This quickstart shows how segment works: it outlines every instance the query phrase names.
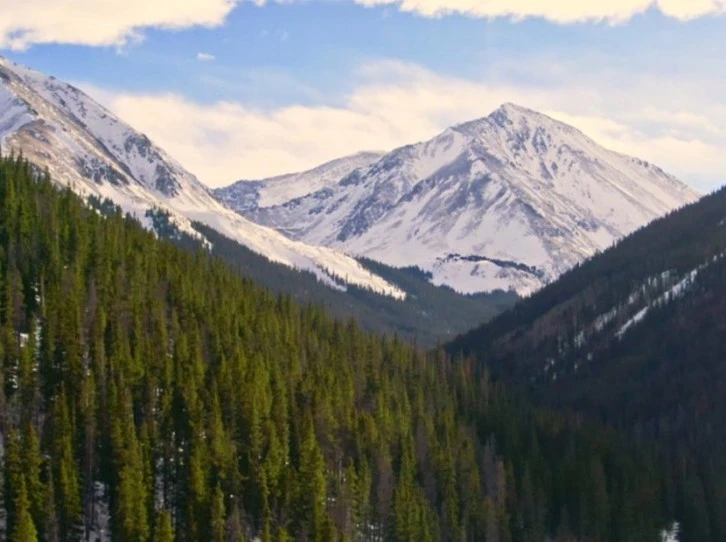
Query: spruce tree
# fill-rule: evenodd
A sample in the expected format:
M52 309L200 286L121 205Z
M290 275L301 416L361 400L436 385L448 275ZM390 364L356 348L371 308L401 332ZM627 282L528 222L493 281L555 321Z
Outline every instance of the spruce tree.
M38 542L37 531L31 514L30 505L24 480L21 480L14 503L14 508L16 517L10 537L10 542Z
M153 542L174 542L174 532L172 524L171 515L168 510L164 510L159 513L156 519L156 524L154 529Z

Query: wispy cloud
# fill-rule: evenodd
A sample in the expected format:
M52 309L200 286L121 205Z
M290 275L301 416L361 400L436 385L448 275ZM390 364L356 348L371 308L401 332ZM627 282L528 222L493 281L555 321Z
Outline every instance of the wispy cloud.
M606 21L610 23L622 23L651 9L656 10L669 17L680 20L688 20L708 15L721 14L726 13L726 3L722 0L553 0L546 1L541 0L354 0L359 4L367 6L392 5L405 12L410 12L429 17L436 17L452 14L459 14L473 17L486 18L508 17L516 20L531 17L543 18L556 23L571 23L587 21Z
M202 52L198 52L196 56L196 60L203 62L211 62L215 60L216 58L215 56L209 53Z
M293 105L264 109L230 101L201 105L176 94L146 95L90 91L121 117L148 134L208 184L218 186L243 178L256 178L309 168L331 159L366 149L388 149L432 137L447 126L484 116L504 102L516 102L544 112L573 125L611 149L646 159L705 189L721 184L726 165L726 135L717 127L726 125L726 108L721 106L718 89L711 96L697 93L688 81L681 84L655 78L625 80L590 77L587 73L562 71L562 78L548 85L515 83L505 80L474 80L442 76L417 65L382 60L362 66L352 77L356 82L355 89L345 96L332 96L322 105ZM657 91L669 87L669 93Z

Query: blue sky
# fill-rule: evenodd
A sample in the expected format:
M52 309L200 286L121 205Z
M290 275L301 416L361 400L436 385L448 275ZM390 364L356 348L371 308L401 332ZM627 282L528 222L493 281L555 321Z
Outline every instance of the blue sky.
M511 101L537 109L573 124L608 147L653 161L704 191L719 186L726 175L726 108L721 103L726 91L726 6L719 0L594 0L577 4L569 0L402 0L318 0L256 3L227 0L27 0L23 3L0 0L0 11L7 14L0 23L0 55L77 84L136 127L141 128L205 182L214 185L298 170L357 150L385 150L433 136L448 125L486 115L502 102Z

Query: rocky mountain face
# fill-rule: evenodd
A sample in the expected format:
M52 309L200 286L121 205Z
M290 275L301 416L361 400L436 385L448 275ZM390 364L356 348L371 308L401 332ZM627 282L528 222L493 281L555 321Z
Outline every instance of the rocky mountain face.
M241 180L227 187L216 189L212 192L218 199L242 214L264 208L282 204L294 199L334 186L341 179L358 169L367 167L381 159L385 153L361 152L350 156L334 160L308 171L260 180Z
M83 195L109 199L150 227L154 227L149 211L160 210L182 231L196 235L191 222L200 222L275 262L314 273L319 279L334 288L343 289L350 284L402 299L404 293L362 266L357 260L333 248L315 246L289 239L272 228L262 226L235 213L213 197L207 187L145 136L130 127L77 88L0 58L0 143L4 152L20 152L41 169L47 169L55 181Z
M429 141L397 149L368 165L355 168L334 184L327 179L309 183L309 193L303 195L296 181L274 180L246 187L241 182L214 194L251 220L273 228L294 239L335 248L397 266L416 265L432 275L432 281L466 293L512 289L523 295L533 292L579 262L663 214L698 199L697 193L653 164L606 150L576 129L544 115L516 105L506 104L485 118L452 127ZM275 197L238 197L247 189L250 194L275 183ZM284 186L289 181L291 186L286 202Z

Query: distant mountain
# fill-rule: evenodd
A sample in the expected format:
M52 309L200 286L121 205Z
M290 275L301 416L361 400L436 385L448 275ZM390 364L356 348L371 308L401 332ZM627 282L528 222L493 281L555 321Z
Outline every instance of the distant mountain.
M313 246L289 239L274 230L248 220L219 203L202 183L144 135L136 131L79 90L65 83L0 58L0 143L4 151L20 152L40 168L47 168L55 181L83 195L109 199L151 227L148 210L163 209L181 230L194 235L191 221L198 221L277 263L311 272L331 287L345 289L346 285L353 285L401 299L405 294L368 270L353 258L335 249Z
M589 260L481 328L471 331L450 344L448 350L478 359L496 378L524 391L543 405L583 413L625 431L640 441L655 439L672 465L671 485L681 485L686 495L684 501L672 503L683 528L683 540L726 541L726 307L726 188L721 190L634 233L613 248Z
M284 181L277 181L274 198L261 198L252 205L244 196L235 200L233 194L243 191L239 183L215 194L250 219L273 228L297 240L336 248L396 266L415 265L431 273L434 284L445 284L465 293L511 288L524 295L536 290L579 262L664 213L696 200L699 194L654 165L604 149L576 129L534 111L508 103L485 118L450 128L430 141L397 149L370 165L354 170L334 185L327 179L310 184L323 188L301 197L295 180L290 182L289 201L283 201Z
M385 153L362 152L350 156L331 161L311 170L299 173L284 175L256 181L248 180L239 181L230 186L213 190L214 195L221 201L242 214L262 208L283 204L293 199L299 198L333 186L341 179L358 169L369 166L382 158Z

